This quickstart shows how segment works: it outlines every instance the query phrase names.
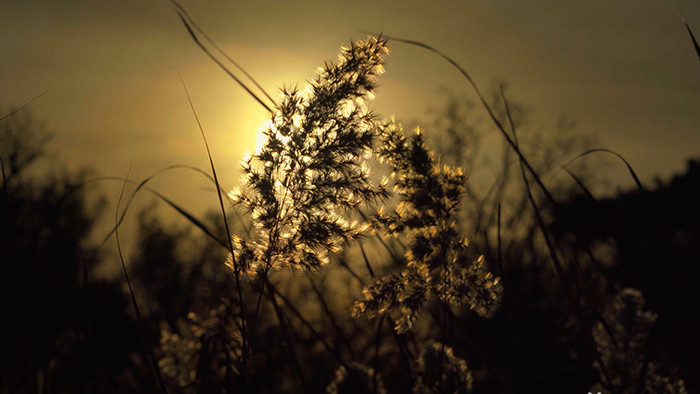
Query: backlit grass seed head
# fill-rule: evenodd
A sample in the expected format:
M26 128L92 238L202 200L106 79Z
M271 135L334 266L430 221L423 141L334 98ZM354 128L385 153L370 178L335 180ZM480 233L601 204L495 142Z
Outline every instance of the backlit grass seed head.
M163 356L158 363L161 370L165 378L170 382L172 386L185 387L194 384L196 377L196 368L198 360L198 355L202 345L194 339L187 338L183 338L176 334L165 331L162 331L160 341L160 350Z
M258 269L259 256L257 254L257 250L259 249L255 243L248 242L234 235L232 238L232 243L236 265L240 269L244 272L249 271L254 271ZM234 260L229 253L229 255L224 263L229 268L234 269Z
M381 379L381 376L375 372L373 368L364 366L353 362L348 368L343 366L339 367L336 371L334 379L325 390L330 394L385 394L386 392Z
M387 314L394 319L397 330L404 331L410 328L418 313L428 299L434 297L449 305L465 306L484 317L490 317L499 306L503 290L499 279L489 272L483 258L472 258L468 250L468 241L460 236L455 219L460 200L465 189L466 177L461 169L441 165L433 153L426 147L423 133L419 131L409 136L404 133L400 125L392 120L380 127L380 154L392 170L395 190L401 199L394 212L387 214L380 210L374 219L375 225L391 234L406 234L410 241L405 255L407 263L405 269L400 274L378 280L365 289L361 298L353 308L353 315L373 317L378 314Z
M471 373L468 369L465 361L455 356L451 348L440 343L434 342L430 342L423 349L417 363L416 376L416 383L413 392L417 394L440 393L457 393L464 394L472 392L473 377Z
M161 357L158 363L164 377L171 387L178 388L178 392L195 392L197 373L201 366L202 359L215 361L215 364L222 365L228 359L235 360L240 359L242 352L242 339L239 328L228 306L220 304L217 308L210 310L209 315L202 318L191 312L187 316L188 320L187 327L183 335L179 335L166 328L161 331L160 348ZM211 353L209 348L214 340L219 341L222 352ZM225 370L217 371L220 378L225 374Z
M383 184L376 186L370 182L370 172L363 159L374 147L377 127L374 115L367 109L366 102L375 86L376 77L382 72L383 57L388 52L385 39L370 37L363 41L354 42L342 49L337 61L323 66L305 94L296 89L283 89L283 101L278 105L269 125L263 133L266 140L261 148L242 163L244 188L229 193L233 202L245 206L252 214L256 232L253 245L258 245L251 255L260 261L249 266L279 267L286 264L307 269L326 264L328 251L338 251L343 242L360 236L365 228L342 217L348 210L354 209L369 201L385 198L387 193Z
M620 293L611 298L602 309L601 317L605 324L598 322L592 329L593 338L600 357L593 364L599 372L602 381L607 381L610 386L604 387L598 383L592 387L592 391L599 391L616 389L616 392L625 393L639 392L637 388L641 371L644 371L643 393L688 393L684 381L677 378L678 372L675 368L664 361L653 349L652 330L657 318L656 314L644 309L644 297L640 291L625 287Z
M410 329L424 303L427 301L431 279L427 267L422 266L408 268L400 273L383 278L365 287L361 301L355 304L351 312L354 317L366 316L371 318L380 315L389 315L392 319L398 332L402 333Z

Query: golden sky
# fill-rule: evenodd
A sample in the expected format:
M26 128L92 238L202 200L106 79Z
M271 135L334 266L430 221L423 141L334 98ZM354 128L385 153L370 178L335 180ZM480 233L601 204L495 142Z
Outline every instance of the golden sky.
M602 146L613 149L627 158L645 182L683 170L687 158L700 156L700 66L674 0L595 0L571 2L558 0L362 1L184 1L180 2L207 33L271 92L284 85L303 84L323 61L334 59L340 46L371 31L423 41L435 46L458 61L484 89L494 81L507 81L511 98L530 108L540 130L552 129L560 114L577 121L579 132L598 135ZM196 47L167 0L90 1L86 0L42 1L0 1L0 105L18 105L43 92L48 92L29 107L56 132L52 146L60 160L74 167L93 167L101 175L124 176L129 168L137 180L174 163L208 168L204 147L177 74L181 73L208 136L224 185L233 186L238 180L237 164L243 153L254 148L256 131L268 115ZM438 89L445 85L458 94L474 98L472 90L452 67L437 57L412 46L390 42L392 50L373 106L380 115L416 120L440 99ZM203 179L183 171L165 174L153 186L196 210L217 203ZM690 26L700 33L700 2L678 0ZM632 185L620 165L620 184L623 188Z

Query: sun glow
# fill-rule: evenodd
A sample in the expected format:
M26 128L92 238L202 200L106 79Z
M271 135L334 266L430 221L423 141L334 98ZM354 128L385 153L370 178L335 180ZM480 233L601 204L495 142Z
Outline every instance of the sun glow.
M260 152L267 141L267 137L264 132L271 127L271 120L267 120L263 122L258 128L256 134L256 139L255 152L258 153Z

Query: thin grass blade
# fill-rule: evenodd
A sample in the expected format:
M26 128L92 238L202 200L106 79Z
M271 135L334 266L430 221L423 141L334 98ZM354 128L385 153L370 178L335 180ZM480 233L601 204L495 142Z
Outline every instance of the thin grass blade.
M244 304L241 286L240 273L240 269L237 267L232 237L223 201L222 192L213 160L206 136L186 86L184 82L178 73L191 110L195 119L202 138L205 145L207 155L214 180L214 183L217 188L217 195L220 207L223 222L227 237L227 247L231 255L231 260L237 289L239 305L241 326L242 348L243 355L242 360L241 371L245 373L247 364L249 348L248 344L247 327L246 320L244 316Z
M241 66L217 45L201 28L193 19L189 14L184 7L174 0L169 0L187 19L194 28L223 56L231 63L249 79L266 97L273 105L277 105L275 101L259 83Z
M416 46L432 52L441 57L457 69L472 87L489 116L506 140L516 153L532 176L535 181L546 197L552 205L557 205L556 201L541 180L539 176L522 153L517 145L505 129L502 123L499 121L490 105L488 103L470 74L454 60L442 52L431 46L422 42L389 36L387 36L388 39Z
M200 172L202 171L194 167L176 165L174 166L170 166L148 177L139 183L138 184L127 201L124 209L115 224L115 225L105 237L100 245L100 247L105 244L123 222L127 212L136 196L142 188L148 191L167 202L170 201L156 191L146 187L147 184L157 176L167 171L178 168L188 168ZM119 178L104 177L106 178L98 178L97 180L119 180L126 183L136 184L136 182ZM217 242L222 242L218 237L214 236L212 230L207 230L205 233L212 236ZM95 180L92 180L79 185L79 187L95 181ZM183 208L178 206L177 210L186 212ZM204 174L213 182L215 181L205 173ZM223 245L228 248L226 244Z
M685 13L678 0L674 0L676 6L681 17L681 19L689 35L692 42L693 42L694 48L699 60L700 60L700 47L692 31L685 18Z
M161 392L167 393L167 389L164 382L153 347L151 345L145 323L142 317L131 281L127 270L119 237L118 227L116 223L118 219L120 206L123 198L127 182L124 181L117 202L114 219L115 221L115 237L119 258L127 284L137 322L141 330L141 335L148 352L148 356ZM125 178L128 181L128 172Z
M625 165L638 188L642 191L646 190L643 186L636 173L632 167L626 159L621 155L614 151L610 149L604 148L595 148L584 152L576 156L563 166L564 168L566 167L576 160L593 153L602 152L611 154L615 156L621 160Z
M214 234L214 232L210 229L203 223L183 208L170 200L156 191L151 192L174 209L194 225L205 233L205 234L225 248L229 249L228 248L228 243L222 240Z
M201 42L193 30L185 16L178 10L177 13L192 38L195 42L217 65L232 78L250 95L261 105L269 112L272 113L272 109L266 104L253 92L237 77L206 48Z
M693 43L695 51L697 55L699 60L700 60L700 47L691 29L687 23L684 23L686 28Z
M48 91L46 91L38 95L21 105L17 108L13 110L9 113L1 117L0 120L1 121L12 116L13 115L29 105L41 97L48 93Z

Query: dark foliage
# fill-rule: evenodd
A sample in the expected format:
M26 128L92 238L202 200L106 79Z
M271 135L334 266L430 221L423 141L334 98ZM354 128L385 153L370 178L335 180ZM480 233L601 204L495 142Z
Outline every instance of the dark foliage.
M122 373L131 364L130 353L137 342L133 323L126 313L126 302L118 285L90 280L90 273L98 263L99 255L88 239L100 206L89 202L84 190L78 187L85 176L64 172L40 177L30 174L30 166L43 156L48 134L25 112L18 112L0 121L0 139L3 179L0 201L0 248L3 252L0 262L0 297L3 301L3 322L0 326L0 387L2 392L20 393L43 392L99 392L105 390L125 390L133 377Z
M612 251L613 264L609 267L609 274L620 284L640 290L644 296L647 308L658 315L651 336L654 356L676 367L692 393L700 389L700 380L696 372L700 369L700 322L690 317L695 311L700 310L700 297L695 282L700 274L700 221L700 162L694 160L689 162L687 172L676 176L666 184L659 183L656 190L627 192L614 198L608 198L595 203L585 199L578 199L560 208L553 230L562 238L574 239L581 247L591 248L608 245Z

